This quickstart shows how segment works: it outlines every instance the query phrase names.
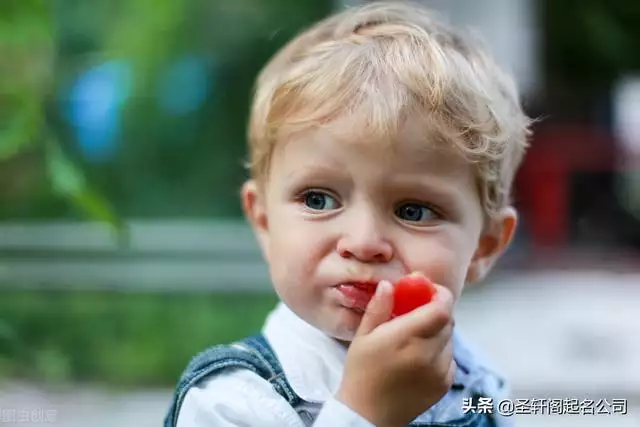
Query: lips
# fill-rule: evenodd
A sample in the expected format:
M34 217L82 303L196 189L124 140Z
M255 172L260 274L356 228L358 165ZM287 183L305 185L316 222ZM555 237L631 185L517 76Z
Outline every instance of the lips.
M342 293L342 295L346 297L346 305L351 308L361 311L364 311L375 293L377 282L349 282L337 286L336 289Z

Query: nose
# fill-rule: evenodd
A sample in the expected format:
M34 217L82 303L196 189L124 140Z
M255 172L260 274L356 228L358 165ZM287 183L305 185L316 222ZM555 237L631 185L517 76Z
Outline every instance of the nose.
M385 237L382 227L373 217L364 218L362 216L353 219L347 227L347 231L342 235L337 244L337 251L341 257L370 263L375 262L381 263L390 261L393 257L393 248L391 243Z

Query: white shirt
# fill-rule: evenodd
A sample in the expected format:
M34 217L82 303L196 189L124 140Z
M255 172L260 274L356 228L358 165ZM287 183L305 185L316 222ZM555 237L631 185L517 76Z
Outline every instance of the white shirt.
M347 350L322 332L303 321L281 302L268 316L262 332L271 345L293 390L305 401L323 405L313 426L318 427L376 427L368 421L334 398L341 381ZM177 427L305 427L304 422L286 400L275 391L270 383L248 369L234 369L225 371L206 380L188 390L178 415Z

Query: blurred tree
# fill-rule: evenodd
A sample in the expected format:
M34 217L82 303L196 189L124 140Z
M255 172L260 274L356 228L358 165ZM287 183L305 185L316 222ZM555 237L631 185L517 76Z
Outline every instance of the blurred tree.
M636 0L568 0L561 1L547 0L541 3L544 8L544 21L546 25L546 56L548 77L553 80L558 80L576 89L592 90L609 86L621 73L630 70L640 70L640 3Z
M44 194L54 194L58 197L62 196L70 205L93 218L119 225L118 219L105 199L89 185L80 171L68 160L46 120L45 108L54 80L55 45L53 13L51 2L44 0L5 0L0 6L0 92L0 181L1 217L12 217L14 212L22 212L24 207L36 205L48 198Z
M216 1L157 0L82 1L4 0L0 6L0 160L1 218L66 217L79 211L115 222L113 212L106 200L110 200L122 216L238 216L237 191L245 175L241 165L245 152L245 127L254 76L273 53L295 33L332 10L333 1L258 0ZM544 1L547 29L547 70L552 84L584 97L598 98L624 70L640 69L640 3L634 0L569 0L561 2ZM88 150L102 149L102 157L94 159ZM94 126L89 136L87 120Z
M115 221L105 200L109 200L122 217L240 216L237 193L245 174L241 166L245 152L245 128L253 80L268 58L297 31L332 11L333 1L298 2L294 0L195 1L174 0L82 1L10 0L2 4L1 48L3 53L2 74L3 92L0 96L0 110L11 127L2 130L3 183L11 182L13 190L0 189L4 201L0 215L5 218L60 218L75 214L68 206L80 207L85 213ZM62 204L52 194L64 194L72 204ZM89 182L101 192L89 191Z
M147 7L130 8L126 12L127 19L118 19L114 34L105 50L118 53L115 56L139 60L134 67L135 82L125 124L125 133L114 173L118 173L122 191L122 203L130 216L198 216L239 217L241 213L237 194L245 175L242 166L245 154L245 128L254 78L268 58L300 29L329 13L332 7L331 1L302 2L283 0L264 2L253 0L230 2L216 1L182 2L178 0L164 0L154 3L154 9L167 7L155 24L151 23L141 32L139 21L146 19ZM184 103L190 97L185 94L198 90L204 92L204 100L196 107L177 114L174 108L166 108L171 99ZM157 40L167 40L166 44Z

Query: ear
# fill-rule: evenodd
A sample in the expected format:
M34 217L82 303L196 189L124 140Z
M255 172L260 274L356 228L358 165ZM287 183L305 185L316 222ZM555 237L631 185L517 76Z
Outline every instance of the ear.
M473 283L484 279L491 270L497 261L511 243L514 236L518 221L517 212L513 207L510 206L503 209L493 220L483 232L480 237L476 251L473 256L471 263L467 272L466 283Z
M241 191L242 208L245 216L249 222L256 236L265 260L268 260L269 237L268 228L268 219L266 205L266 196L264 186L260 186L255 180L248 180L243 185Z

